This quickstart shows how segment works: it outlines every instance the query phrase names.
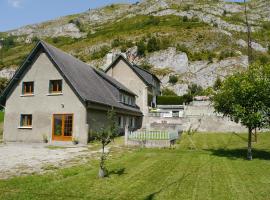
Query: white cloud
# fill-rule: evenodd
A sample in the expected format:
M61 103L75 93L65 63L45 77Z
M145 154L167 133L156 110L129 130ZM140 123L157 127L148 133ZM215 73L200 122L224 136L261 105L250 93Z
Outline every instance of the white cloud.
M18 8L23 7L21 6L22 0L8 0L8 2L11 6L15 8Z

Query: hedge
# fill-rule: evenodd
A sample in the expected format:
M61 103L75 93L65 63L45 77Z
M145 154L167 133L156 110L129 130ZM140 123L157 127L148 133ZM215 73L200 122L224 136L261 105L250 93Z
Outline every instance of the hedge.
M185 100L184 100L183 96L158 96L157 99L157 104L160 105L181 105L183 104Z

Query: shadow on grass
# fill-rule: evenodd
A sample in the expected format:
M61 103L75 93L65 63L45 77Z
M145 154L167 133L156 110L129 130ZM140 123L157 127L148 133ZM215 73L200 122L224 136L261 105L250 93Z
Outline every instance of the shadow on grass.
M109 171L108 176L112 175L116 175L120 176L127 173L125 173L125 168L120 168L118 169L117 169Z
M221 157L226 157L232 159L246 159L247 153L247 149L205 149L206 151L210 151L212 154L213 155ZM270 152L265 150L258 150L254 149L253 148L252 153L254 159L266 160L270 160Z

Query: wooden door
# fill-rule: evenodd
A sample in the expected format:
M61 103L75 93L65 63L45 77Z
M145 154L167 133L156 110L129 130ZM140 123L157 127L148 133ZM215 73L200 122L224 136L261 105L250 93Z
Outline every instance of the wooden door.
M53 132L52 135L52 139L58 141L70 141L72 140L73 124L73 114L54 114L53 117L53 123L52 128Z

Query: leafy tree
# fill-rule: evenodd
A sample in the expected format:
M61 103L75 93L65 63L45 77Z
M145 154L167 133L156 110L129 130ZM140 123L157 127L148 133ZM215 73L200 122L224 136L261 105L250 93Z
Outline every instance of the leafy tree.
M105 163L108 155L109 154L105 153L105 147L109 144L117 137L119 132L117 124L116 115L116 114L113 108L110 110L109 110L107 115L108 125L107 127L103 127L100 131L96 133L96 139L101 143L102 147L102 151L100 159L100 163L99 176L101 178L103 178L108 175Z
M178 81L178 76L174 75L170 75L172 76L169 76L169 83L173 84L173 85L177 83Z
M182 20L184 22L188 22L188 17L186 16L184 16Z
M223 82L221 87L213 97L213 104L216 111L223 114L224 116L228 116L232 121L239 122L248 128L248 149L247 158L252 161L252 132L259 128L269 125L270 115L270 65L256 65L250 66L248 70L240 73L240 72L227 78Z

